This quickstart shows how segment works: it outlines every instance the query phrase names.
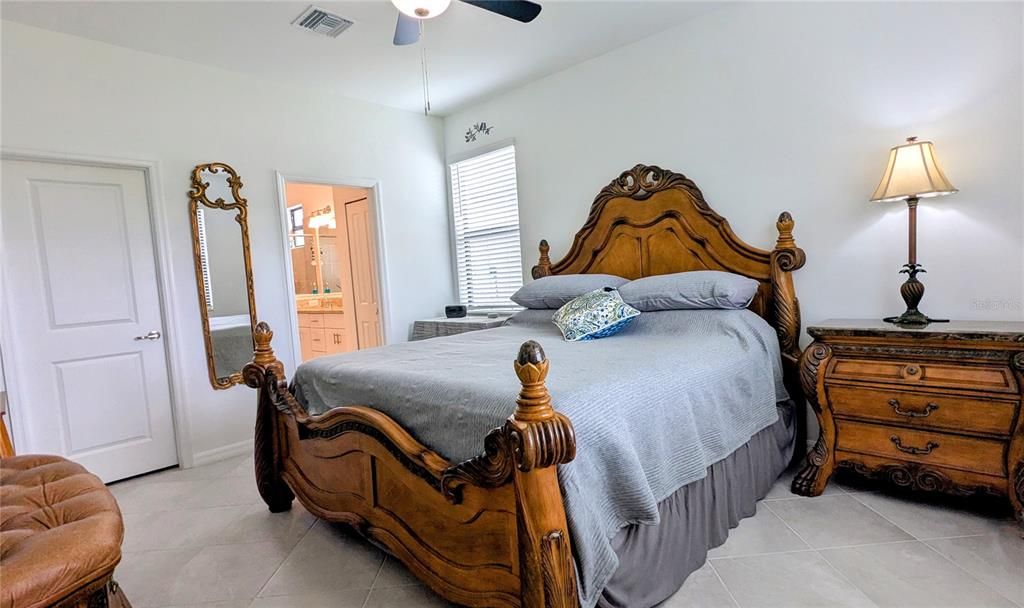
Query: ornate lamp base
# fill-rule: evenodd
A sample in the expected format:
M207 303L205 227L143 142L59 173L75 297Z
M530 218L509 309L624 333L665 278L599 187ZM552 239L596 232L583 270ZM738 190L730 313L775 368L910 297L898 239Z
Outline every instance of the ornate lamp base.
M924 294L925 286L915 277L919 273L926 272L921 265L914 263L907 263L900 272L908 274L908 278L900 289L901 295L907 305L907 310L899 316L883 318L883 321L906 327L923 327L934 322L948 322L948 319L934 319L926 316L918 310L918 306Z

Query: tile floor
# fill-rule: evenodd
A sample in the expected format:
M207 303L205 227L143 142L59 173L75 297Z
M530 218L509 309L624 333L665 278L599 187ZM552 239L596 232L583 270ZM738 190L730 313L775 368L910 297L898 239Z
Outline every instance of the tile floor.
M857 487L832 484L824 496L812 499L793 496L788 489L791 474L786 474L759 505L756 515L741 522L724 545L712 550L708 560L662 608L847 606L888 607L1024 607L1024 542L1014 524L1000 515L960 510L941 504L916 502ZM296 504L290 513L269 514L255 489L251 458L238 458L188 470L168 470L111 485L125 517L124 559L115 574L135 607L302 608L421 608L449 606L423 587L393 559L339 527L318 520Z

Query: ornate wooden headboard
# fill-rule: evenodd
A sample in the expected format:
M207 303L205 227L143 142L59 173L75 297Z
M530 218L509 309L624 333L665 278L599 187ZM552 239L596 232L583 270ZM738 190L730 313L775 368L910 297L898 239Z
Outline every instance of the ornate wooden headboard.
M683 175L652 166L637 165L614 180L596 196L585 224L576 235L568 254L556 263L551 263L547 241L540 241L540 262L531 270L534 278L558 274L605 273L632 279L655 275L698 270L723 270L756 279L762 284L750 308L776 328L787 371L794 372L799 356L800 313L791 274L805 264L805 253L796 246L792 233L794 222L788 211L781 213L776 224L779 235L774 249L770 251L752 247L738 238L725 219L710 208L698 187Z

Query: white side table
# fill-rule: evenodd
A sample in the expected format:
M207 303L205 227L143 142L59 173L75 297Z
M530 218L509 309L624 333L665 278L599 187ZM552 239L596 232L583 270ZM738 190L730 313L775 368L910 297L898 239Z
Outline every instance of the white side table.
M468 316L461 318L447 318L443 317L430 319L418 320L414 322L412 340L414 341L437 337L454 335L472 331L496 328L501 326L509 319L511 315L503 315L496 318L489 318L485 316Z

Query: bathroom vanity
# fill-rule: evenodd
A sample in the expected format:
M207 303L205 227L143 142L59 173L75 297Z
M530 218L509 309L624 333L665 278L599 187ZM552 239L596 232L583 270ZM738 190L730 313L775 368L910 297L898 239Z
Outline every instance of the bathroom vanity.
M349 327L351 321L346 315L341 294L297 295L296 302L302 361L305 361L325 355L352 351L357 349L355 337Z

